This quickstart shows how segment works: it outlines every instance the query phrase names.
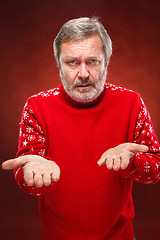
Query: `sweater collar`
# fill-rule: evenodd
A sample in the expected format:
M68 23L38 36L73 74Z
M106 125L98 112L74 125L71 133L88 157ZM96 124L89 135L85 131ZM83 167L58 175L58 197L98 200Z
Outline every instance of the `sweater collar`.
M61 85L60 88L62 95L61 95L68 104L76 108L88 108L93 107L100 103L103 98L104 97L106 88L104 87L103 91L101 93L97 98L90 102L86 103L79 102L74 100L68 95L64 89L63 85Z

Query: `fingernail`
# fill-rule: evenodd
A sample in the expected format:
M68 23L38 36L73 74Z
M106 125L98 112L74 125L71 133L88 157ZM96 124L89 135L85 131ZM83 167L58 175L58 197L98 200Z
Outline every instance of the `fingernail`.
M107 164L107 168L110 169L112 168L112 164Z
M59 179L60 178L56 175L54 176L53 177L54 181L58 181Z
M102 162L97 162L97 163L100 167L102 164Z

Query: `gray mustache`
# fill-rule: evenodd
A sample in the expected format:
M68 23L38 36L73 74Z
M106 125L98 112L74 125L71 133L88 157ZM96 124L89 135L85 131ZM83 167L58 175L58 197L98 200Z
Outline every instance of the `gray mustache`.
M95 86L95 85L94 81L87 77L88 78L83 79L81 78L77 79L73 85L73 88L80 86L78 85L86 84Z

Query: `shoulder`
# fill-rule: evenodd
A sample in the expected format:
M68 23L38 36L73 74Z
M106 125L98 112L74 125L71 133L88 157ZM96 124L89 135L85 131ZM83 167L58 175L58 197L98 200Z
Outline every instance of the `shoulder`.
M53 97L59 95L61 91L59 86L58 88L57 86L57 88L50 89L45 91L40 92L29 97L28 100L35 99L37 98L40 99Z
M44 107L48 106L49 103L52 103L53 104L56 99L60 97L59 96L61 92L61 86L56 88L55 88L40 92L29 97L26 101L24 108L33 108L33 107L35 108L44 106Z
M105 87L108 93L109 91L111 95L124 98L136 99L140 101L141 101L141 98L140 94L132 90L119 86L109 83L107 83L106 82Z
M60 86L58 87L44 91L40 92L29 97L26 102L26 103L30 104L28 103L44 103L48 102L53 101L61 94L62 86Z
M113 84L107 83L105 84L106 92L106 99L111 103L116 105L117 106L125 108L124 107L131 109L135 108L136 109L139 111L144 102L139 93L136 92L132 90L122 87Z

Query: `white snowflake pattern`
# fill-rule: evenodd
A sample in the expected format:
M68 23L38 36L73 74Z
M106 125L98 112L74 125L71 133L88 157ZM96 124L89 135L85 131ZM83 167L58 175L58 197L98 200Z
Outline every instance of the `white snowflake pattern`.
M142 134L145 134L146 132L146 130L142 130Z
M57 95L61 92L56 91L52 94L55 95Z
M42 132L42 130L41 126L37 123L36 125L37 129L39 129L40 132Z
M32 115L33 114L33 110L32 109L28 109L28 112Z
M145 135L149 136L150 134L150 132L146 132L148 133Z
M157 147L151 146L151 150L154 152L156 152L157 149L155 148Z
M29 115L27 111L25 111L23 115L23 119L26 120L29 118Z
M30 98L34 98L39 96L44 97L49 97L54 95L55 96L60 94L59 88L53 88L55 89L46 90L48 91L43 91L30 97Z
M136 139L139 135L139 131L136 131L135 134L135 142L136 140Z
M40 196L42 194L40 193L36 193L36 196Z
M35 130L31 127L26 127L26 132L29 133L33 133L34 131Z
M141 128L143 124L143 121L141 119L137 124L136 128Z
M145 117L147 117L147 112L146 108L143 108L142 112L143 112Z
M45 138L42 136L38 136L38 142L40 142L44 143L45 142Z
M141 118L142 114L141 110L138 115L138 119Z
M20 138L22 135L22 128L20 127L19 134Z
M106 84L105 88L108 89L110 89L114 91L118 90L121 91L127 91L134 92L131 90L127 89L123 87L117 86L113 84L109 83L106 83Z
M145 124L146 128L149 124L147 121Z
M153 129L151 125L149 125L149 130L152 134L153 130Z
M151 167L150 166L148 162L145 162L144 169L145 172L149 172Z
M41 149L38 154L42 156L46 155L45 154L45 149Z
M27 139L29 140L27 141L34 141L36 137L34 136L36 135L29 135Z

